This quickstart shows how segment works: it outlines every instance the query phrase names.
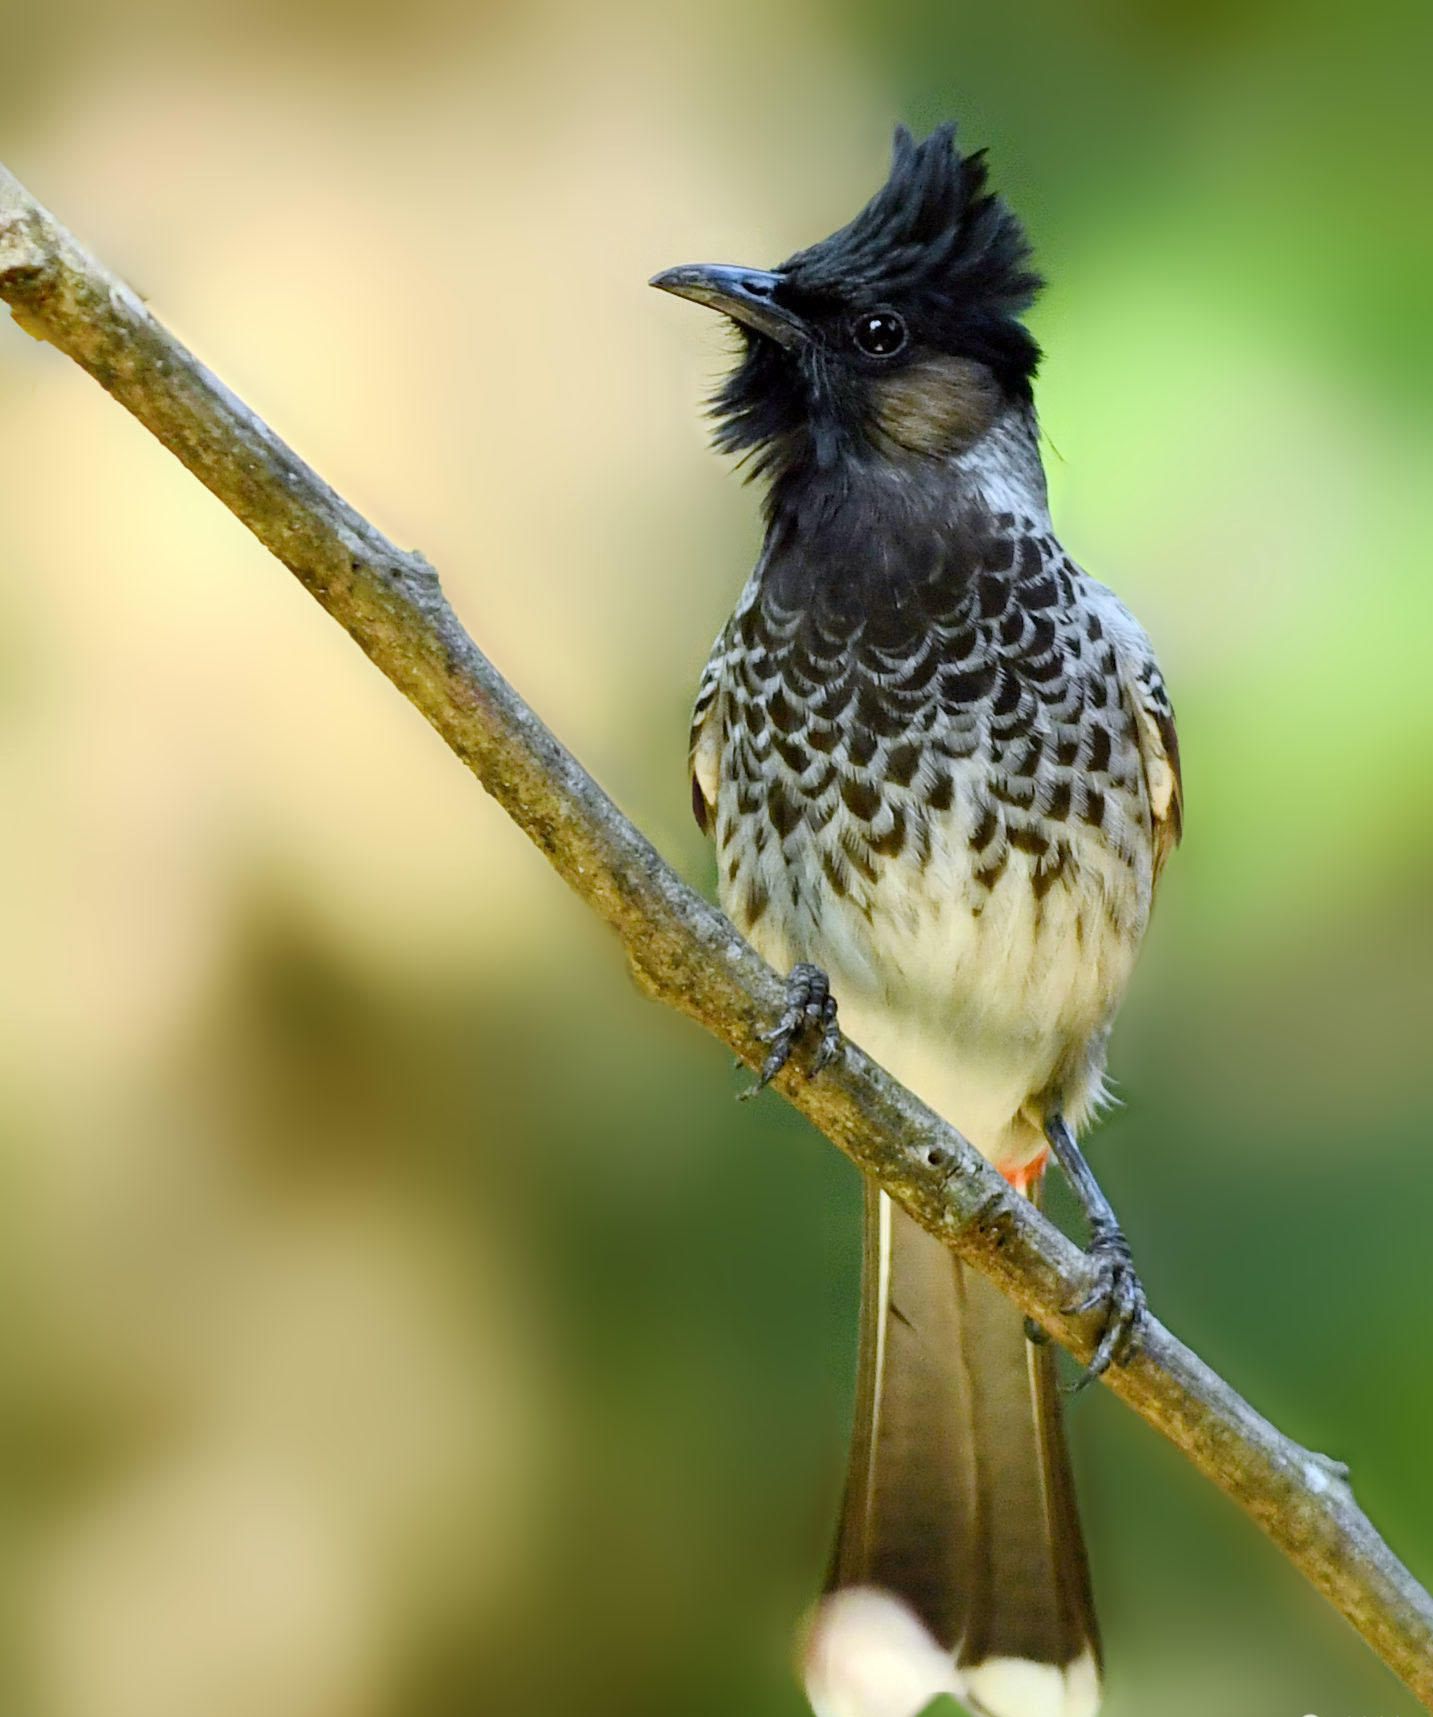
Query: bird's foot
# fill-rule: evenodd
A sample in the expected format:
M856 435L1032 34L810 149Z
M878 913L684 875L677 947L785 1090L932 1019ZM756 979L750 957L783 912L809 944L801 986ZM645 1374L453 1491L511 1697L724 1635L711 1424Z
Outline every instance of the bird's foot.
M1100 1340L1089 1366L1071 1389L1075 1394L1105 1373L1112 1364L1124 1365L1138 1352L1148 1315L1147 1298L1133 1266L1131 1249L1121 1230L1113 1222L1095 1225L1087 1255L1095 1267L1096 1279L1090 1291L1079 1301L1063 1309L1071 1316L1103 1310L1104 1320Z
M774 1029L760 1034L760 1041L770 1046L756 1083L740 1095L745 1099L755 1096L769 1084L787 1064L794 1048L811 1031L819 1029L820 1039L811 1060L809 1076L813 1077L832 1062L840 1052L841 1036L837 1023L837 1005L826 974L816 966L803 962L793 968L787 980L784 1010Z

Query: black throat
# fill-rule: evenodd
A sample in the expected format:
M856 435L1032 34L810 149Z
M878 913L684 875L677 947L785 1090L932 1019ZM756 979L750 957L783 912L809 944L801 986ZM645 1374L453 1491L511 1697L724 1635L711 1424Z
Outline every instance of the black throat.
M869 447L847 447L830 464L802 456L785 460L773 470L766 502L767 530L759 576L763 606L790 614L818 609L828 625L850 635L867 617L892 611L917 616L932 585L942 590L941 604L986 561L992 537L1012 530L1017 507L1024 527L1039 527L1046 517L1044 480L1031 410L1013 409L962 459L935 460L916 455L893 457Z

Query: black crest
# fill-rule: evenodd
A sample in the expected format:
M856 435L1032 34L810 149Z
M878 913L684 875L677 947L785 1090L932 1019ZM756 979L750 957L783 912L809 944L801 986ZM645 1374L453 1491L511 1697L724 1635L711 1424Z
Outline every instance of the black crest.
M781 266L780 300L830 337L818 340L811 360L791 356L764 337L744 331L745 359L713 401L718 445L728 451L753 451L756 474L780 467L800 445L815 451L822 465L844 442L838 411L832 411L836 374L821 353L840 349L853 312L893 307L910 323L913 341L984 363L1011 397L1028 400L1041 352L1020 319L1044 283L1030 265L1031 249L1021 225L1005 203L989 189L985 151L959 152L954 123L944 123L918 144L905 126L897 128L888 180L852 221L822 241L796 253Z
M912 312L949 348L989 362L1008 384L1028 383L1038 361L1038 348L1018 321L1044 283L1030 266L1031 248L1021 225L1005 203L987 188L988 170L983 149L964 156L955 145L956 126L947 122L918 144L904 125L896 130L888 181L853 220L830 237L792 256L782 268L793 294L814 299L837 298L854 307L890 302Z
M782 269L796 292L909 300L914 295L956 299L995 316L1015 317L1028 308L1044 281L1027 265L1032 252L1021 225L1001 199L987 189L988 170L983 149L963 156L955 146L956 125L946 122L918 145L904 125L895 132L892 165L887 182L852 221L828 238L792 256Z

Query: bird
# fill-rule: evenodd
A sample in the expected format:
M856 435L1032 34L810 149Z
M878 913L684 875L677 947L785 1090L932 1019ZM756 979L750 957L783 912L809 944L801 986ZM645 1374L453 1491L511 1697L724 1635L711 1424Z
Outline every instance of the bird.
M976 1145L1017 1191L1037 1202L1053 1157L1083 1206L1095 1287L1075 1310L1100 1312L1100 1339L1085 1381L1136 1353L1149 1313L1127 1240L1076 1139L1105 1103L1108 1036L1147 928L1158 879L1182 832L1183 794L1173 708L1148 635L1118 597L1072 561L1052 527L1033 394L1041 350L1024 320L1042 286L1023 225L990 184L986 151L962 152L952 123L919 140L899 127L887 180L851 222L772 269L698 263L665 270L650 284L721 313L736 332L736 362L711 402L717 445L763 487L764 546L699 682L688 751L694 813L715 844L720 902L746 939L787 978L787 1007L768 1037L764 1084L805 1036L815 1038L812 1073L840 1054L843 1031ZM943 1692L982 1717L1092 1717L1101 1701L1102 1655L1066 1442L1054 1354L1016 1309L868 1181L854 1432L830 1574L804 1635L804 1687L816 1717L912 1717Z

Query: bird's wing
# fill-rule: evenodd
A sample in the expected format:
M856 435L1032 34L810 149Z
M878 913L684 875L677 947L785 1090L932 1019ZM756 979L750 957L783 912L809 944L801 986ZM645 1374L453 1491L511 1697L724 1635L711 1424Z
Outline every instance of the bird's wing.
M1153 880L1157 883L1166 860L1179 843L1183 830L1183 792L1178 738L1173 708L1148 635L1111 590L1090 580L1091 593L1114 644L1126 706L1134 720L1152 819L1153 849Z
M716 640L702 675L691 719L688 757L693 813L702 832L710 835L719 784L722 679L730 644L730 622Z

